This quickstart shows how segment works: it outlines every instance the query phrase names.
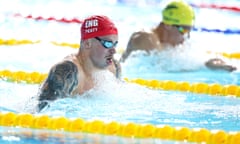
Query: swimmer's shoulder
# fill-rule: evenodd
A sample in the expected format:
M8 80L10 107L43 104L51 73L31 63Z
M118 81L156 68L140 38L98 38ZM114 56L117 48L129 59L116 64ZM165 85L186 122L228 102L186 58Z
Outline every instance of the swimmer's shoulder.
M73 61L71 62L76 63L77 59L77 55L75 54L69 54L71 55L66 55L68 56L64 57L63 61Z
M63 79L65 81L71 79L73 82L75 79L78 80L80 76L81 73L82 75L82 69L79 63L78 63L76 55L72 54L72 55L67 56L61 61L55 64L50 70L48 78L51 78L51 76L58 77L56 78Z
M136 40L136 38L147 37L152 36L155 34L151 31L141 30L137 31L136 31L132 33L131 38L135 38Z
M41 86L38 95L38 101L39 99L38 109L39 111L48 105L48 102L46 101L51 101L55 100L59 98L63 98L69 96L71 96L75 94L79 84L79 80L78 78L79 74L77 66L72 62L67 60L65 60L56 64L51 68L47 78Z
M62 60L65 61L69 61L76 65L79 71L83 70L82 69L82 66L80 61L77 56L77 54L71 54L67 56Z
M127 49L132 50L145 50L149 51L147 50L159 49L160 45L160 42L156 34L155 34L151 31L146 31L142 30L140 31L134 32L131 36L128 43L127 48Z

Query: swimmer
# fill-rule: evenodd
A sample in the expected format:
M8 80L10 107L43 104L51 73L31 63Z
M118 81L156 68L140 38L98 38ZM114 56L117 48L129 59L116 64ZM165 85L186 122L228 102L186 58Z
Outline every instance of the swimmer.
M109 71L119 79L121 71L120 65L114 58L114 54L117 53L115 49L118 43L118 31L115 25L108 17L100 15L94 15L85 19L82 24L81 29L81 35L80 48L76 54L72 54L66 57L60 62L54 65L50 70L48 76L41 86L39 90L37 99L38 99L37 111L40 112L43 108L47 106L49 101L55 100L58 98L70 97L78 94L82 94L87 91L94 87L93 74L100 71L107 70Z
M150 53L150 51L155 50L162 51L167 49L168 48L173 48L171 49L177 48L178 45L183 44L186 40L190 38L190 33L195 21L195 15L193 10L191 6L184 2L180 0L176 1L171 2L163 9L162 14L162 22L155 28L153 30L149 32L143 31L134 32L131 36L127 45L127 47L125 51L121 57L120 62L124 62L133 51L142 50L147 52ZM215 58L207 61L205 64L206 67L213 70L225 70L230 72L236 70L236 67L227 64L220 59L219 58ZM216 63L216 60L220 61L218 62L220 63Z

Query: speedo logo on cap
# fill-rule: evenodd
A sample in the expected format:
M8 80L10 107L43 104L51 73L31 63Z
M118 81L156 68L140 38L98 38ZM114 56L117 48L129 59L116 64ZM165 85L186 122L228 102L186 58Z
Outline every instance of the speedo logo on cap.
M87 20L85 23L85 27L84 25L85 29L85 33L90 33L99 31L98 30L98 20L96 19L92 19L94 20Z

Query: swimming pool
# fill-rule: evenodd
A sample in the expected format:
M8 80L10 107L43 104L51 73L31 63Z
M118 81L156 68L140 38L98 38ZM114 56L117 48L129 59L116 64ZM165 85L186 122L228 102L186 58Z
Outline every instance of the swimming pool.
M240 100L238 96L239 87L232 96L221 93L217 95L210 94L205 91L197 93L196 90L191 90L191 86L198 83L203 83L209 90L214 82L222 88L227 85L239 86L239 71L228 73L219 71L215 72L208 70L201 64L211 56L216 56L216 52L237 53L239 45L239 34L222 34L224 33L194 31L191 36L191 41L185 45L189 51L179 51L179 56L175 57L171 51L161 54L154 53L147 58L143 52L137 52L129 60L122 64L123 68L123 78L135 79L145 87L131 83L116 81L106 72L97 74L102 76L103 84L98 86L81 97L63 99L53 102L50 108L45 110L40 114L24 115L20 113L34 112L34 101L29 101L30 97L34 96L37 92L39 84L9 82L5 80L0 80L0 109L4 114L0 115L1 123L6 125L0 128L1 136L0 143L110 143L155 143L177 143L186 135L189 139L185 141L190 143L192 138L199 139L204 137L226 141L233 140L237 141L238 135L228 136L233 132L240 132ZM150 4L134 6L128 3L116 3L112 1L97 1L93 2L79 1L39 1L31 2L25 0L21 1L1 2L0 7L1 11L0 20L0 38L4 40L14 39L18 40L25 39L35 42L42 41L35 44L9 45L1 45L0 70L9 70L10 72L23 71L28 77L31 72L36 72L41 75L47 73L51 65L60 60L66 55L77 51L71 47L54 45L50 42L79 43L79 24L75 23L66 24L54 21L37 21L20 17L14 17L13 14L18 13L24 15L43 16L47 17L52 16L57 18L68 17L76 17L81 19L87 15L97 13L106 14L115 20L120 30L120 38L119 51L124 48L131 32L143 28L155 26L161 17L159 9L162 5L157 0L154 6ZM195 8L197 15L196 28L239 30L238 13L226 10ZM185 86L186 90L168 90L167 86L157 90L147 87L161 86L155 83L170 79L172 86L184 82L190 86ZM233 5L240 4L238 0L229 2L221 1L194 1L194 3L201 2L223 5ZM83 132L74 132L74 118L80 118L75 122L82 125ZM239 59L222 58L240 68ZM16 127L11 127L2 121L12 118ZM166 134L169 134L171 138L164 140L161 130ZM44 125L38 121L42 119L50 125ZM207 50L214 53L205 55ZM8 4L12 9L2 6ZM53 11L49 11L55 7L59 7ZM145 19L144 21L138 22L139 19ZM204 131L198 132L198 128ZM21 76L15 74L17 78ZM9 77L14 78L13 74ZM9 111L13 113L4 113Z

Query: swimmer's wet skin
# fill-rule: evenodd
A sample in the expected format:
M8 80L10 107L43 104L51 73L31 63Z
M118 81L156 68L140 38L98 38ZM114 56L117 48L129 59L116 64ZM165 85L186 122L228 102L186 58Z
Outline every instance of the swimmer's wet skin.
M78 71L77 66L73 63L69 61L65 61L61 63L52 68L46 81L42 87L42 88L39 94L39 98L38 111L41 111L47 104L48 106L48 101L52 101L57 99L58 98L62 98L72 94L74 88L78 86L78 82L77 75Z
M39 102L37 108L38 110L36 111L40 112L44 107L49 106L49 102L50 102L59 98L63 98L71 95L72 94L74 89L78 86L78 82L77 75L78 71L77 66L73 63L69 61L66 61L59 64L52 68L50 72L48 77L43 85L41 90L38 96L38 100ZM113 58L113 62L115 66L116 70L116 77L119 78L121 77L121 66L119 62L114 59Z

